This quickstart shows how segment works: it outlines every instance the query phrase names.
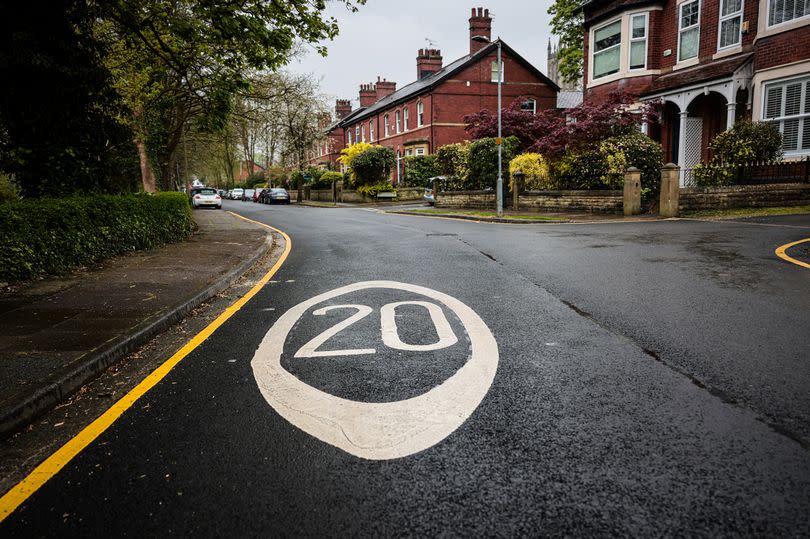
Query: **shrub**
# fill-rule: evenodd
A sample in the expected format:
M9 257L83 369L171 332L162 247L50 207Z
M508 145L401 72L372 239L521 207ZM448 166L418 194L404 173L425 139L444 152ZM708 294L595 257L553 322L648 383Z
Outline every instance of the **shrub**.
M0 203L12 201L19 199L20 191L19 187L12 175L0 173Z
M515 187L513 179L516 172L521 172L524 176L524 187L528 190L543 190L552 188L552 183L550 177L548 164L541 154L534 153L528 153L519 155L512 159L509 165L510 181L510 186L513 191Z
M710 144L713 162L731 165L738 165L754 163L771 163L780 161L783 155L782 144L782 136L777 125L771 123L755 122L745 120L737 123L730 129L717 135Z
M699 164L694 167L693 172L694 176L693 181L695 185L703 187L730 185L733 180L733 174L730 167L716 164Z
M663 150L660 144L638 131L633 131L626 134L610 138L600 144L599 150L603 155L608 165L608 172L602 180L606 187L613 189L619 189L623 187L624 175L627 168L632 167L638 168L641 172L641 182L642 198L646 200L656 195L660 191L661 169L663 162Z
M324 169L319 167L313 166L308 166L304 171L304 176L308 177L307 182L311 184L317 184L321 177L325 171Z
M347 168L348 174L350 175L350 179L349 183L354 183L354 172L352 164L357 157L366 151L374 147L371 143L359 142L348 146L341 150L338 161Z
M380 146L374 146L361 153L352 159L351 166L354 176L354 185L358 186L378 183L386 180L390 177L391 169L396 165L396 156L392 149Z
M498 146L495 138L485 138L472 142L468 157L468 165L469 173L464 188L468 190L478 190L488 188L495 188L498 174ZM503 171L508 177L508 166L520 141L515 137L508 137L503 139L502 158Z
M290 184L290 188L296 190L298 189L299 185L303 186L304 182L304 176L303 172L299 170L296 170L291 173L289 182Z
M331 189L333 182L342 181L344 175L338 172L330 171L326 171L320 177L318 181L313 184L313 189Z
M19 201L0 205L0 281L14 281L30 278L43 273L58 274L79 266L128 251L150 248L166 243L176 242L186 238L195 226L187 196L182 193L159 193L155 195L98 195L57 199L46 199Z
M585 190L606 188L602 180L609 172L610 167L604 154L597 150L589 150L578 152L569 151L558 160L553 163L551 168L558 188L565 189L581 189Z
M392 192L396 192L396 190L389 181L382 181L372 184L368 184L362 185L357 188L357 192L365 196L370 197L376 197L377 193L390 191Z
M429 178L439 175L439 169L437 164L435 155L424 155L422 156L408 156L404 158L404 174L402 180L403 187L424 187Z
M468 164L469 152L471 144L467 141L463 142L450 144L439 147L436 151L436 163L440 174L448 177L442 188L450 191L463 189L467 181L469 174Z

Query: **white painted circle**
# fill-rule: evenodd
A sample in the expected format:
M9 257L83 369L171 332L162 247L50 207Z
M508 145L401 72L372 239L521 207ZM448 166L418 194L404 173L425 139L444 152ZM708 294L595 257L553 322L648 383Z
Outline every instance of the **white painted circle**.
M431 447L455 431L475 410L490 388L496 372L499 358L497 343L483 320L469 307L453 297L425 287L392 281L367 281L349 285L321 294L299 304L282 315L264 337L252 360L251 365L261 393L274 410L291 423L314 437L361 458L380 460L404 457ZM312 307L324 301L356 291L375 288L399 290L415 293L438 301L455 313L469 336L471 345L470 357L460 369L443 383L421 395L396 402L376 403L360 402L337 397L306 384L282 367L281 361L285 340L296 322Z

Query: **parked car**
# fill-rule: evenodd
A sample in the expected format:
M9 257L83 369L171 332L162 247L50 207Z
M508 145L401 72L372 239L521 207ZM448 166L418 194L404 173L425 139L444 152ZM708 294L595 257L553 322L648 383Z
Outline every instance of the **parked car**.
M218 209L222 209L222 204L221 197L215 188L195 188L190 191L191 196L192 206L195 210L202 207L214 207Z
M256 189L244 189L241 198L242 201L252 201L255 190Z
M434 195L433 196L434 188L434 183L439 182L439 186L446 178L445 176L438 176L429 178L427 184L425 188L425 192L422 198L431 206L435 204Z
M255 189L252 197L252 201L255 203L259 201L259 197L261 192L262 192L262 189Z
M283 188L270 188L265 198L265 203L274 204L290 204L290 196L287 190Z
M242 200L242 197L244 193L244 189L240 188L236 188L232 190L232 199L235 200Z
M260 203L264 204L268 203L267 199L270 189L268 188L264 188L260 190L258 195L257 202Z

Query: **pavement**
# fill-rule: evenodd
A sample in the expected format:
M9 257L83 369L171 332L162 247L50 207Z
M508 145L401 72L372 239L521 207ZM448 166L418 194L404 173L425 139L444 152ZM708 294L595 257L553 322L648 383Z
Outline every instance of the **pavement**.
M62 277L49 277L11 287L0 294L0 437L8 436L62 400L113 363L184 317L193 309L225 288L240 276L273 245L266 229L222 211L198 210L194 214L198 229L189 240L146 251L136 252L113 258Z

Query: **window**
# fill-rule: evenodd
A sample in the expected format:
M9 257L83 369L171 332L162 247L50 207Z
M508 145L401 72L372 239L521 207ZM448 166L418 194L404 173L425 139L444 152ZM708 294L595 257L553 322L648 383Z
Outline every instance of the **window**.
M806 0L768 0L768 26L772 26L810 15L810 3Z
M413 153L412 149L407 149L406 152L406 156L411 156Z
M594 32L593 76L594 80L595 79L615 73L619 72L620 64L621 26L621 19L612 23L597 29Z
M388 115L384 115L384 136L387 137L389 136L389 119Z
M529 111L533 114L536 114L536 100L530 98L522 102L520 106L521 110Z
M351 130L349 130L347 131L348 137L348 145L353 145L352 134Z
M777 124L783 136L783 150L787 153L810 153L810 78L804 78L766 85L763 119Z
M359 126L356 126L355 129L355 142L359 142L360 140Z
M699 21L699 14L700 4L699 0L694 0L690 2L685 2L679 6L680 15L679 18L679 33L678 62L697 57L699 45L699 34L700 30Z
M647 14L631 15L630 22L630 33L629 69L644 69L646 66L647 50Z
M421 127L425 124L423 124L424 116L424 108L423 101L422 103L421 101L417 103L417 127Z
M420 147L415 149L415 155L417 156L421 156L425 154L425 149Z
M491 64L491 82L498 82L498 75L499 71L498 66L498 62L494 60ZM504 80L503 75L504 75L503 70L503 62L501 62L502 66L501 71L501 83Z
M366 143L365 126L361 126L361 138L362 142Z
M401 115L400 111L396 111L395 115L396 133L400 133L401 121Z
M405 131L409 130L408 129L409 114L409 110L406 106L403 110L403 126Z
M739 45L741 41L742 5L743 0L721 0L720 7L720 17L719 40L718 48L721 49L734 46Z
M374 142L374 131L373 120L371 121L369 121L369 134L370 142Z

